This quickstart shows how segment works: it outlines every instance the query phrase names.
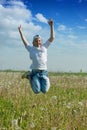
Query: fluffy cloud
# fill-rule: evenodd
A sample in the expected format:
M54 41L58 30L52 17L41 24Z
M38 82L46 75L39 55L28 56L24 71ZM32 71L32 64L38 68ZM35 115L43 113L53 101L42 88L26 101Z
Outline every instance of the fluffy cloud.
M40 22L47 23L48 20L40 13L39 13L35 15L37 16L36 17Z
M84 26L77 26L78 29L82 29L82 30L87 28Z
M66 26L64 25L59 25L58 27L58 31L65 31L66 30Z
M73 39L77 39L77 36L73 35L68 35L68 38Z
M4 1L0 1L0 35L1 39L0 46L5 45L5 46L14 42L15 42L15 45L17 45L18 40L19 36L18 35L18 31L17 29L20 24L22 25L24 30L27 30L24 33L27 35L25 36L30 36L31 39L34 32L35 33L40 30L41 30L41 26L37 25L36 26L32 20L33 18L31 11L28 9L26 7L23 2L19 1L9 1L5 6L5 0ZM15 41L16 39L16 43ZM32 31L29 31L30 30Z

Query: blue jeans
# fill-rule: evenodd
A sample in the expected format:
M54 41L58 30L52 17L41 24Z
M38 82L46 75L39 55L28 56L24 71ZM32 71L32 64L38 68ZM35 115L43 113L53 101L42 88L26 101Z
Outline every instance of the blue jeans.
M41 92L45 93L49 90L50 86L50 82L48 76L48 72L45 70L32 70L31 74L30 75L30 81L31 87L33 91L33 92L37 94Z

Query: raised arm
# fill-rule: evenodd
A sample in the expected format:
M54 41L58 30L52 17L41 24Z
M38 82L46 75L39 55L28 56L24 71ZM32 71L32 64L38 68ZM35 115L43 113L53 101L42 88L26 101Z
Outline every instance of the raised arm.
M54 39L54 29L53 20L51 18L48 22L48 23L50 27L50 38L48 39L51 43Z
M28 42L25 37L22 31L22 29L21 24L18 28L21 38L25 46L29 45L28 44Z

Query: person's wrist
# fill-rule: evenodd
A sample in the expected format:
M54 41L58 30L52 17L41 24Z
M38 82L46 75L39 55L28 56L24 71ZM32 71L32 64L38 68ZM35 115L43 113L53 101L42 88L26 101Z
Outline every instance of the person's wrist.
M53 26L53 24L49 26L52 28Z
M21 29L19 29L20 34L21 33Z

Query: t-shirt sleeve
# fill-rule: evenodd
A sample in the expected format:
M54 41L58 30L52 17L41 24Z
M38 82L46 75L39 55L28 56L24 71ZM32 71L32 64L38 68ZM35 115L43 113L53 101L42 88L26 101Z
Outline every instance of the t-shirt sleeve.
M30 45L27 45L24 47L28 50L26 51L30 51L31 47Z
M43 45L43 47L44 45L47 49L51 43L48 39Z

